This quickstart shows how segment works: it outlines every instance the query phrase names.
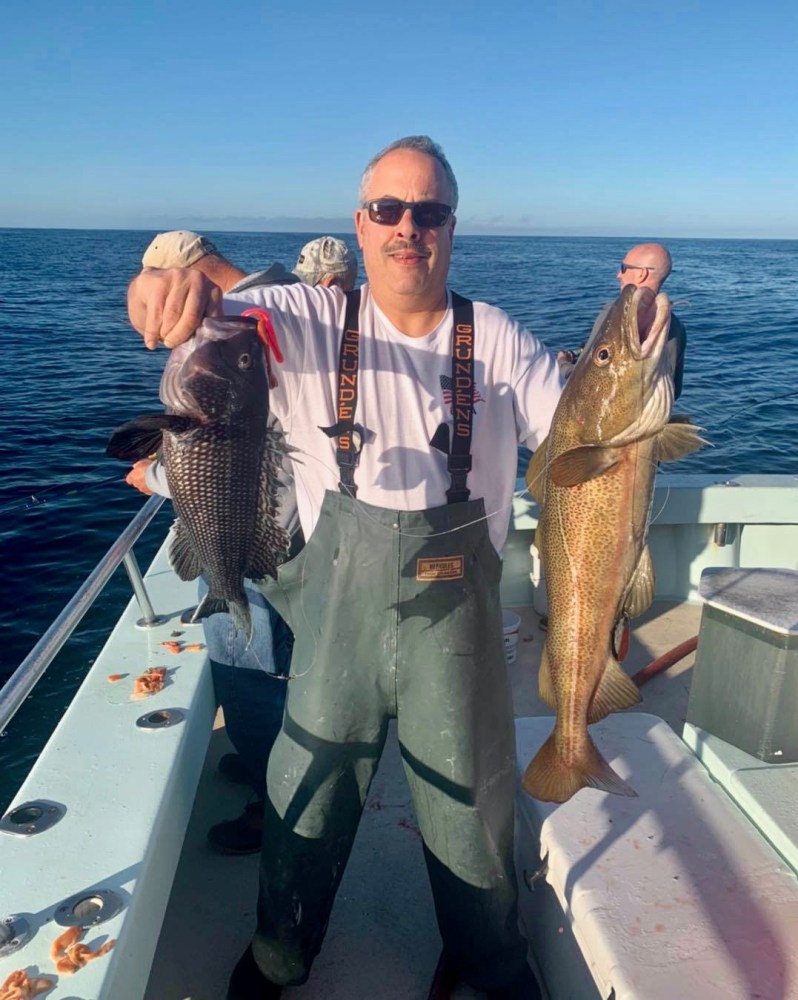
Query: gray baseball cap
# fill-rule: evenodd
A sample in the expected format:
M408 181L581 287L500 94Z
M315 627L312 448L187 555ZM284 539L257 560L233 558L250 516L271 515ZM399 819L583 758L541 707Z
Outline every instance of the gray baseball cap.
M323 236L308 242L301 250L293 271L303 282L312 285L317 284L325 274L344 275L350 273L355 274L357 270L357 258L351 248L343 241L331 236Z

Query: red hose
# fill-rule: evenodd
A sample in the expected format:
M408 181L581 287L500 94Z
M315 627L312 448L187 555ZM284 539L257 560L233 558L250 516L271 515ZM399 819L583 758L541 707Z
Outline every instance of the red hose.
M699 640L697 635L678 645L666 653L654 660L631 677L636 686L640 687L653 677L663 672L696 649Z

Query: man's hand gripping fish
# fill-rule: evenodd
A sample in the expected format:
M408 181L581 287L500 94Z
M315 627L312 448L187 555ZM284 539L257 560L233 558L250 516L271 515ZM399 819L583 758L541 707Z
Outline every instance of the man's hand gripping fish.
M545 801L564 802L584 786L624 795L636 795L633 789L616 774L594 746L587 725L640 702L639 690L620 666L613 649L613 636L623 620L645 613L654 599L654 574L646 542L657 462L676 460L697 450L703 443L696 427L671 415L675 360L668 342L671 309L668 296L627 285L587 345L564 388L547 439L534 454L527 475L528 490L543 508L534 539L542 557L548 595L549 621L539 675L540 697L557 712L554 730L525 771L522 784L528 794Z

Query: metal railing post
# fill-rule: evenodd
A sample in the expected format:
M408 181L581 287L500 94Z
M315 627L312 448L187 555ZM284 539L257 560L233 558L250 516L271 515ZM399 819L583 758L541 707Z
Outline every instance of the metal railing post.
M0 691L0 732L2 732L89 609L112 575L161 507L164 497L152 496L142 507L119 536L108 551ZM141 582L146 605L143 609L145 615L153 612Z
M163 623L166 619L156 615L149 599L141 572L135 555L131 548L123 557L123 562L135 596L143 617L136 622L138 628L152 628Z

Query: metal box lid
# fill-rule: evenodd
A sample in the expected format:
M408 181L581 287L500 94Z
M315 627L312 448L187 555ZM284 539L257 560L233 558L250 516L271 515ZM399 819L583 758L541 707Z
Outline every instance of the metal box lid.
M702 572L699 587L699 593L706 603L733 615L775 632L798 637L798 571L786 569L742 568L719 567L706 569Z

